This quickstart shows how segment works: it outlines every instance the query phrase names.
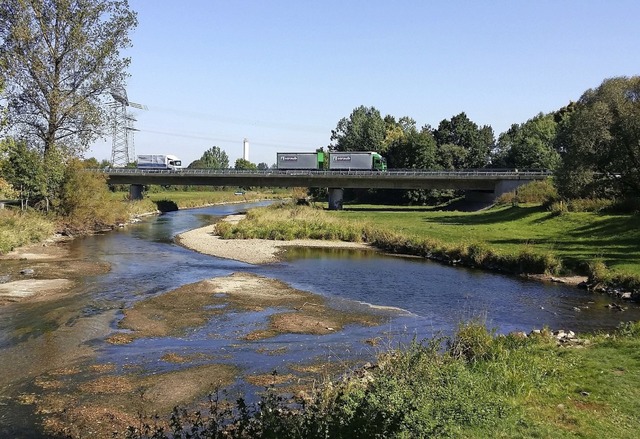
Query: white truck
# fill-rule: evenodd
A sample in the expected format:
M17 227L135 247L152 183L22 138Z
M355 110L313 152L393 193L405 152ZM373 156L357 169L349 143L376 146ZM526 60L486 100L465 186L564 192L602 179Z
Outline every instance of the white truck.
M137 155L137 168L144 170L177 170L182 169L182 164L180 159L173 155L151 154L146 155Z

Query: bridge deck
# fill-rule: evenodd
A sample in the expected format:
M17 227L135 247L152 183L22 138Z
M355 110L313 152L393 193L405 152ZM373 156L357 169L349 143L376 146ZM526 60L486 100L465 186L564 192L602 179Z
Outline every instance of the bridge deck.
M102 171L107 173L109 184L134 184L236 186L289 187L377 188L406 189L448 189L493 190L498 182L511 180L526 181L546 179L551 175L550 171L542 170L517 171L513 170L472 170L450 171L415 170L391 170L386 172L353 170L332 171L316 170L233 170L187 169L176 171L155 171L125 168L115 168Z

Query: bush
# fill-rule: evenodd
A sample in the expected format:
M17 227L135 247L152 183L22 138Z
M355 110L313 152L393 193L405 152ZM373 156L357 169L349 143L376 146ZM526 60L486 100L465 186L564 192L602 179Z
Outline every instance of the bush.
M113 201L107 186L105 175L86 171L83 163L78 160L72 160L65 170L59 202L56 203L56 209L60 216L60 222L63 229L73 233L80 233L97 230L112 226L119 222L125 222L128 218L125 206L120 202Z
M500 205L520 203L531 203L542 204L551 202L559 197L551 179L532 182L519 187L516 190L503 194L496 200L496 204Z

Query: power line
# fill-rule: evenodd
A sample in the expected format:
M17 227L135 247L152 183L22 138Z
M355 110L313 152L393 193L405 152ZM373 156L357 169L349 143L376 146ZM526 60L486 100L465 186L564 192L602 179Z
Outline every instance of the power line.
M216 142L227 142L238 143L238 139L219 138L203 135L198 135L182 133L152 130L138 129L138 131L175 137L186 138ZM256 142L252 141L252 145L271 147L277 148L286 146L291 147L303 146L316 147L326 145L320 145L303 142L292 144L287 142L285 143Z
M311 125L304 125L285 122L277 122L243 118L220 115L209 114L191 111L161 107L151 107L151 110L156 111L176 114L198 119L243 125L247 125L296 131L318 133L326 133L328 128L324 127Z

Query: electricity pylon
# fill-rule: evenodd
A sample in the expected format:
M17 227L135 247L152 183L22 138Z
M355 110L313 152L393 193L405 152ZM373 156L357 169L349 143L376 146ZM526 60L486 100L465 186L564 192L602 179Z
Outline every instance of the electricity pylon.
M127 112L127 106L144 110L148 110L148 106L128 101L124 87L119 87L112 89L111 95L115 101L110 104L112 115L112 144L111 167L124 167L129 163L135 161L135 152L134 147L133 132L137 131L132 124L137 120L132 115Z

